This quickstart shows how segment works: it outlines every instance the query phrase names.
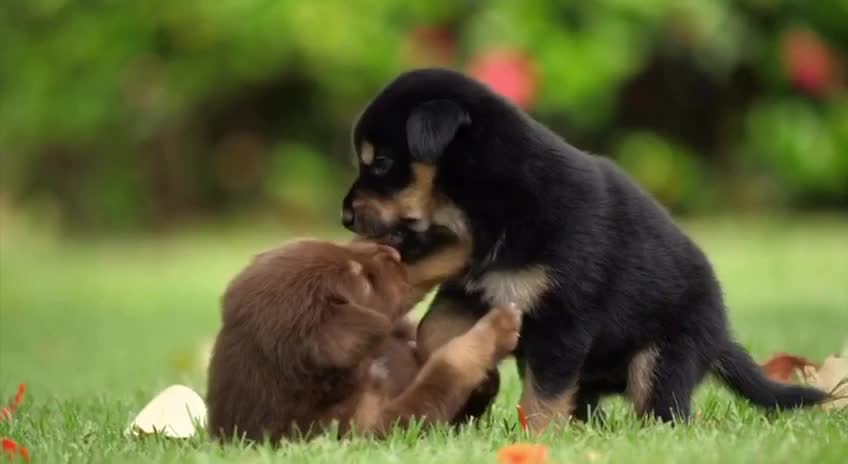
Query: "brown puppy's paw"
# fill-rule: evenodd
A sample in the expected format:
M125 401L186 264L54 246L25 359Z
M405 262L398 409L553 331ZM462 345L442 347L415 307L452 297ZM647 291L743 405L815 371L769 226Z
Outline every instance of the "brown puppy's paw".
M519 340L522 320L522 314L513 303L506 307L496 307L490 310L478 323L475 329L482 330L488 332L494 344L494 363L499 361L513 352L517 345Z

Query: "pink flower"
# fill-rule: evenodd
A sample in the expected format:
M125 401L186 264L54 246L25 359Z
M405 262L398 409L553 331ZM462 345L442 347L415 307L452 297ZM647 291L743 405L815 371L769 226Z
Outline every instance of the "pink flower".
M524 109L529 109L535 102L539 89L539 80L532 58L517 49L494 49L479 55L469 64L468 72L471 76L490 87L494 91Z
M802 29L793 29L784 34L782 42L782 60L786 71L793 83L802 91L810 95L819 97L826 96L834 89L836 82L836 60L825 42L814 32Z

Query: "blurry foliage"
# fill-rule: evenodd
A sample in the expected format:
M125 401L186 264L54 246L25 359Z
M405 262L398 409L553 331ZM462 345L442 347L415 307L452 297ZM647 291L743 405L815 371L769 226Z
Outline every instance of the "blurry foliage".
M272 207L288 220L334 219L349 174L349 128L358 111L379 88L404 68L434 64L462 68L512 98L581 148L615 157L664 203L678 211L696 211L714 201L735 205L734 189L721 189L721 179L745 171L770 178L788 203L845 206L848 202L848 121L844 50L848 49L848 3L838 0L803 2L788 0L602 0L590 2L527 0L405 2L400 0L325 1L259 0L114 2L105 0L5 0L0 7L0 143L2 189L36 208L58 211L66 226L92 230L165 224L193 216Z
M747 122L750 158L766 167L778 179L789 195L802 201L820 200L833 196L848 196L848 102L843 98L818 109L807 102L790 99L763 102L752 110Z
M687 148L673 143L666 139L651 133L642 133L636 132L622 137L618 145L612 153L619 164L633 176L642 186L653 194L656 199L668 207L678 211L685 211L704 207L708 202L706 196L708 192L704 171L697 159Z

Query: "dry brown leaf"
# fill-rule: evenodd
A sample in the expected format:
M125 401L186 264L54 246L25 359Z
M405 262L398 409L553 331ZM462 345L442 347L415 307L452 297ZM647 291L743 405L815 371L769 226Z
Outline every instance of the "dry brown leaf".
M848 407L848 357L836 356L828 356L819 368L812 366L807 366L803 367L802 372L805 383L814 387L818 388L831 394L835 398L821 405L825 409L843 408Z
M817 364L803 357L780 352L775 354L761 366L767 377L775 381L786 383L790 383L794 381L794 375L797 370L801 370L807 367L818 368Z

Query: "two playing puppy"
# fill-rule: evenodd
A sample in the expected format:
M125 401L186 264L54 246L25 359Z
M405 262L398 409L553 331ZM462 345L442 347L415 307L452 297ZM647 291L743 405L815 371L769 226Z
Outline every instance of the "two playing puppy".
M209 430L222 437L244 436L252 440L304 437L326 430L335 420L343 433L352 429L382 437L396 424L405 427L414 418L429 422L450 422L466 403L472 390L479 386L497 363L515 349L519 335L521 314L515 307L493 308L469 330L426 357L416 349L415 325L405 316L429 289L423 286L421 268L404 266L396 249L368 242L340 244L302 239L256 256L252 264L233 280L223 298L223 327L216 342L209 373Z
M210 431L219 437L280 438L322 430L330 422L379 435L414 418L430 422L453 422L482 413L498 391L497 361L514 354L523 382L521 401L532 429L539 431L561 418L585 419L605 395L626 394L638 413L665 421L689 419L691 394L709 371L740 395L761 407L786 409L817 404L829 398L826 392L770 382L730 335L720 287L704 254L674 223L662 207L611 162L582 152L482 85L452 70L426 69L403 74L385 88L366 108L354 128L353 141L360 172L343 204L343 225L368 241L343 245L304 241L261 255L232 283L225 296L223 326L214 351L209 380ZM439 289L415 336L403 316L428 290Z

